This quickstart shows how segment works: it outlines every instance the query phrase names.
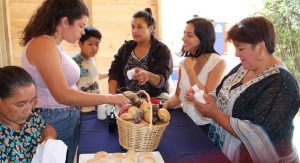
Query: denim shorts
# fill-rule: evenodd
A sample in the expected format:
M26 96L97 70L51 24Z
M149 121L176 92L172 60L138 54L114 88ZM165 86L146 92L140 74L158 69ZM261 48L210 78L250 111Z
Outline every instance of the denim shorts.
M34 110L38 112L42 117L45 121L54 127L57 133L58 138L56 139L62 140L68 147L68 152L66 160L67 163L72 163L75 155L76 150L79 140L79 121L80 111L75 107L69 107L65 108L35 108Z

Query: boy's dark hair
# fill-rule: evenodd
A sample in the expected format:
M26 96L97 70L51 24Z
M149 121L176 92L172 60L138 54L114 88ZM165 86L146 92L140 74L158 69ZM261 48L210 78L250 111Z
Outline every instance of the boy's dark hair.
M87 27L84 27L85 34L81 36L80 40L78 40L82 43L91 37L95 37L100 40L101 40L102 36L102 35L99 30L98 31L95 27L89 26L85 26Z

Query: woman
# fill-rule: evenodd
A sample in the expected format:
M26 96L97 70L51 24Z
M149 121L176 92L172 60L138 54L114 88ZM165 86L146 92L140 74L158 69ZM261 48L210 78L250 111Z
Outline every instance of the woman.
M88 21L88 10L82 0L45 0L34 15L33 15L23 31L22 43L25 47L22 57L22 67L32 75L37 87L37 101L36 109L46 122L50 123L56 130L58 134L58 139L62 140L68 147L67 162L73 162L74 155L77 144L77 140L78 134L76 128L78 127L79 113L78 106L93 106L105 103L114 104L121 104L130 101L122 95L109 95L93 94L82 92L77 90L76 83L79 79L80 75L80 70L77 64L73 61L71 57L64 52L60 46L60 44L63 40L69 43L75 43L84 33L84 27Z
M209 130L209 138L215 143L222 148L223 153L233 162L297 162L299 161L296 150L293 146L292 142L293 132L293 119L300 107L300 99L298 83L292 75L286 68L279 59L272 55L275 48L275 34L273 24L267 19L263 17L251 17L243 19L240 23L233 26L228 33L228 40L232 41L236 50L236 56L240 58L241 64L232 69L230 73L224 78L214 94L215 100L211 96L205 95L207 104L202 104L198 102L194 101L197 109L203 116L214 119L214 123ZM193 92L189 91L186 97L191 97Z
M177 86L175 94L168 100L163 104L163 108L172 108L182 104L183 111L188 114L195 123L201 127L206 134L207 134L210 120L201 116L195 109L192 103L186 101L184 96L185 96L186 89L194 85L197 85L199 89L203 90L205 92L209 92L215 89L220 82L224 75L226 65L224 60L217 53L214 48L215 38L215 33L213 24L209 21L205 19L201 18L193 18L187 22L182 40L183 42L183 53L189 55L179 64L179 77Z
M147 8L143 11L140 11L134 14L131 23L131 30L132 36L134 40L128 41L125 42L114 57L114 61L113 61L109 70L109 92L113 94L119 92L116 90L123 88L126 90L130 90L135 92L139 90L144 90L149 93L150 96L154 97L163 98L167 98L165 94L169 92L168 79L172 71L173 65L171 56L169 48L164 44L156 39L153 35L155 27L155 22L152 16L151 8ZM130 80L127 75L127 71L132 70L130 69L134 69L133 80Z
M36 91L33 80L29 74L23 69L19 67L13 66L7 66L0 69L0 134L1 132L0 141L0 162L31 162L31 160L36 151L37 146L42 142L50 138L56 138L56 134L55 129L51 126L45 123L41 116L36 113L32 113L32 109L36 103L37 98Z

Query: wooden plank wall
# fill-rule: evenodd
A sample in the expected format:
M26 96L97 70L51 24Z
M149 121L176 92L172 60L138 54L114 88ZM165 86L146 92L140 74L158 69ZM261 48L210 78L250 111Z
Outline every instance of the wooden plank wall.
M91 15L89 23L94 26L100 30L103 36L100 46L100 49L96 57L96 61L98 66L98 71L108 71L113 56L117 51L124 41L132 38L131 36L130 27L131 29L130 23L132 15L137 11L142 10L147 7L150 7L152 9L153 15L157 23L156 35L159 39L159 13L158 9L159 3L157 0L85 0L85 1L90 9L90 15ZM29 19L35 11L41 4L44 0L9 0L8 2L10 19L11 37L11 42L13 55L14 65L20 65L21 54L24 47L20 46L19 43L22 31ZM79 49L77 44L72 45L64 42L62 44L63 47L71 56L79 52ZM107 92L107 80L105 79L101 81L101 92Z

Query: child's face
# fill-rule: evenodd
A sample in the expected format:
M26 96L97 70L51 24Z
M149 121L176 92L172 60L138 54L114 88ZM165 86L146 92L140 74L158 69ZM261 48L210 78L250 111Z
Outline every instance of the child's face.
M94 57L97 53L99 49L100 40L98 38L94 37L90 37L90 38L84 41L83 43L79 42L79 45L81 49L81 53L83 57L87 58Z

